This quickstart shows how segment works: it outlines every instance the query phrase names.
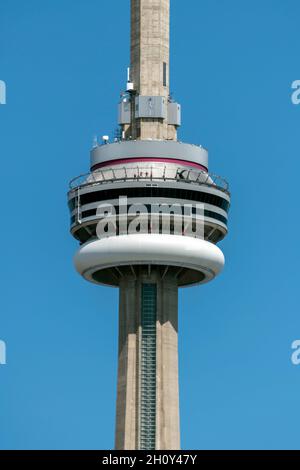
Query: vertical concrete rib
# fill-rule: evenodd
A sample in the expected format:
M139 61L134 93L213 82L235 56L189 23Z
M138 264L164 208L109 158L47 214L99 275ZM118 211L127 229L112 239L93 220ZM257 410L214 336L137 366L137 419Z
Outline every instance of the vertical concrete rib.
M178 289L177 282L173 275L168 275L159 283L158 300L157 325L157 425L156 448L161 450L172 449L178 450L180 446L179 407L178 359Z
M116 417L116 427L115 448L132 450L137 448L138 444L137 426L138 382L139 338L140 310L135 307L139 304L139 291L136 286L136 281L132 276L121 280L120 286L119 311L119 341L118 364L117 406Z

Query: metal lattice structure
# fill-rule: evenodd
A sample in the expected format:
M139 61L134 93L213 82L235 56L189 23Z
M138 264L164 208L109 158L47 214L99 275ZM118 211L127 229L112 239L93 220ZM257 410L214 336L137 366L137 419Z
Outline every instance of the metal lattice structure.
M142 284L141 327L142 327L141 338L141 373L140 386L141 390L140 395L140 450L148 450L155 449L156 426L156 329L157 307L157 288L156 284Z

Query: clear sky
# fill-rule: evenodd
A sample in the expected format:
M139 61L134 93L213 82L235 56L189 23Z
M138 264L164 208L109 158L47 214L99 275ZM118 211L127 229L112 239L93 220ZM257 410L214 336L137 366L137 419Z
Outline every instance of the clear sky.
M180 291L180 397L182 449L299 448L299 419L300 368L291 364L291 342L300 338L299 283L300 248L299 243L300 106L291 103L291 82L300 78L299 31L300 4L298 0L172 0L172 92L183 108L183 125L180 131L180 140L206 146L210 153L210 170L227 178L232 190L229 237L221 244L227 259L225 272L209 285ZM0 338L7 344L7 365L0 367L0 449L113 449L114 434L117 361L117 290L95 286L82 280L73 270L72 257L78 245L69 234L69 215L66 202L68 180L88 170L89 152L94 134L113 134L116 125L119 94L124 87L129 56L129 0L26 0L0 0L0 78L7 84L7 105L0 105L1 207L1 283Z

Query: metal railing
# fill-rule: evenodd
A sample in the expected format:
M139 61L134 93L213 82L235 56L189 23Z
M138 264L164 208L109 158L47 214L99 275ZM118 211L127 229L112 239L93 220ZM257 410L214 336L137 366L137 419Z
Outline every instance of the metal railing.
M192 169L186 169L183 167L177 167L166 165L142 166L141 165L124 167L112 167L95 170L94 172L83 174L71 180L69 186L71 190L88 186L108 183L132 181L147 181L151 182L160 181L172 181L181 182L199 185L204 185L216 187L225 192L229 193L229 185L225 179L217 175L202 170Z

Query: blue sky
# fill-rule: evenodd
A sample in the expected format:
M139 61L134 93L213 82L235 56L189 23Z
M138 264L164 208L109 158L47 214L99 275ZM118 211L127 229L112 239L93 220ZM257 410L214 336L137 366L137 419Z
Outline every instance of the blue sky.
M180 291L180 397L182 449L255 449L299 448L299 410L300 368L290 362L292 340L300 339L299 282L300 247L299 240L298 176L300 171L300 107L291 103L291 82L300 78L299 41L299 0L190 0L186 2L172 0L172 92L183 108L183 123L179 139L208 147L210 154L210 170L227 178L232 190L229 237L221 244L227 263L224 273L210 285ZM116 126L118 97L124 86L129 58L129 0L50 0L2 0L0 8L0 78L7 84L7 105L0 106L1 206L1 291L0 338L7 343L7 365L0 367L0 449L113 449L115 412L117 357L117 290L95 286L83 281L73 270L72 258L77 246L69 234L69 216L66 201L67 184L71 178L88 170L89 152L94 134L112 134Z

